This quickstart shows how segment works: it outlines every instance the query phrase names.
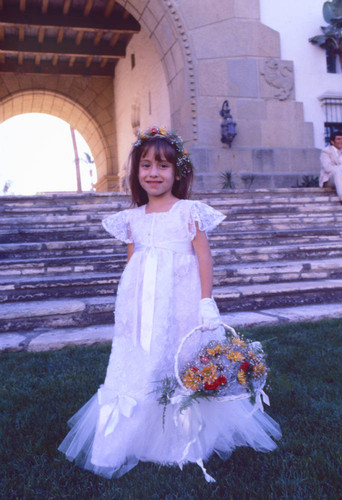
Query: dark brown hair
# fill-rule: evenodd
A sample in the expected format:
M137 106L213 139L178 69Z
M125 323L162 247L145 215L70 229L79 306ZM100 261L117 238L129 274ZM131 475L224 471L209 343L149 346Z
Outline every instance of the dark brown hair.
M176 149L174 145L169 143L167 138L157 137L152 137L143 141L143 143L138 146L133 146L130 155L130 168L129 183L131 191L132 206L140 206L146 204L148 201L148 196L145 190L141 187L138 176L139 174L139 165L141 157L152 147L154 147L156 160L161 161L163 155L167 161L173 165L175 175L176 177ZM172 194L179 199L185 199L190 196L193 178L193 171L192 171L186 175L182 176L179 180L175 179L172 189Z

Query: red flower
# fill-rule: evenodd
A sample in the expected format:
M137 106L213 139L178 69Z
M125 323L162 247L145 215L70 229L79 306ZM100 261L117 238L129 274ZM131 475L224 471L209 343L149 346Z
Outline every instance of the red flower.
M210 359L206 356L201 356L200 359L201 363L205 364L205 365L209 363L210 361Z
M198 372L199 370L200 369L195 366L194 366L190 369L194 372Z
M248 371L249 367L249 362L245 361L247 362L243 362L240 366L240 370L241 369L246 372Z
M224 376L222 375L218 377L217 382L219 382L219 385L223 385L222 386L226 384L227 380L228 379Z
M209 390L217 390L220 385L219 378L214 381L215 382L209 383L204 384L204 389Z
M150 132L152 134L157 134L158 132L159 131L155 128L152 128Z

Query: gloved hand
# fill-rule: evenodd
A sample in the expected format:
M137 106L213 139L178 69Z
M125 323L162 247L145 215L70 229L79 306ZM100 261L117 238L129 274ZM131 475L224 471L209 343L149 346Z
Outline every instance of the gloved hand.
M202 330L211 329L215 329L219 327L221 322L220 314L214 299L210 298L205 298L200 300L200 315L202 323Z

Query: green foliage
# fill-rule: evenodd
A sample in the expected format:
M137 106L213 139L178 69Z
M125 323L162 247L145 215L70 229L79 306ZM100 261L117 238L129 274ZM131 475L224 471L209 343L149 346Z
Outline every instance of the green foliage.
M232 178L232 172L228 171L221 173L220 176L222 183L222 189L234 189L235 186L234 185Z
M245 174L241 176L241 180L242 180L244 184L246 189L250 189L255 179L255 176L252 174Z
M141 463L120 479L107 480L80 469L66 460L56 449L68 431L66 422L95 392L104 378L110 350L109 346L81 348L45 353L3 353L0 358L0 498L32 500L72 499L79 500L193 500L202 499L253 500L304 499L325 500L341 498L342 470L342 447L340 425L342 414L342 382L341 378L342 334L342 320L331 320L322 322L284 325L276 327L262 327L242 331L247 338L261 341L267 355L267 363L270 369L268 394L272 405L265 410L282 426L283 438L274 452L263 454L244 447L237 448L226 462L214 455L207 463L208 472L216 478L216 483L206 483L199 468L191 463L181 471L176 467L164 467L149 463Z
M299 183L298 179L295 187L298 188L303 188L301 187L308 188L315 187L319 187L319 180L318 176L308 175L304 175L302 178L300 183Z

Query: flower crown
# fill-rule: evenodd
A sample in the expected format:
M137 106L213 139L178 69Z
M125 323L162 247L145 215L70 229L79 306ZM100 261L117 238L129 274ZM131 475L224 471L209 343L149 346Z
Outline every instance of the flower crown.
M144 132L138 132L136 141L133 145L133 148L140 146L146 142L150 139L155 137L159 137L164 139L170 144L174 146L176 151L176 165L177 175L181 178L186 176L190 174L193 170L193 165L189 153L185 150L183 141L180 136L173 132L167 132L165 128L152 127L148 129Z

